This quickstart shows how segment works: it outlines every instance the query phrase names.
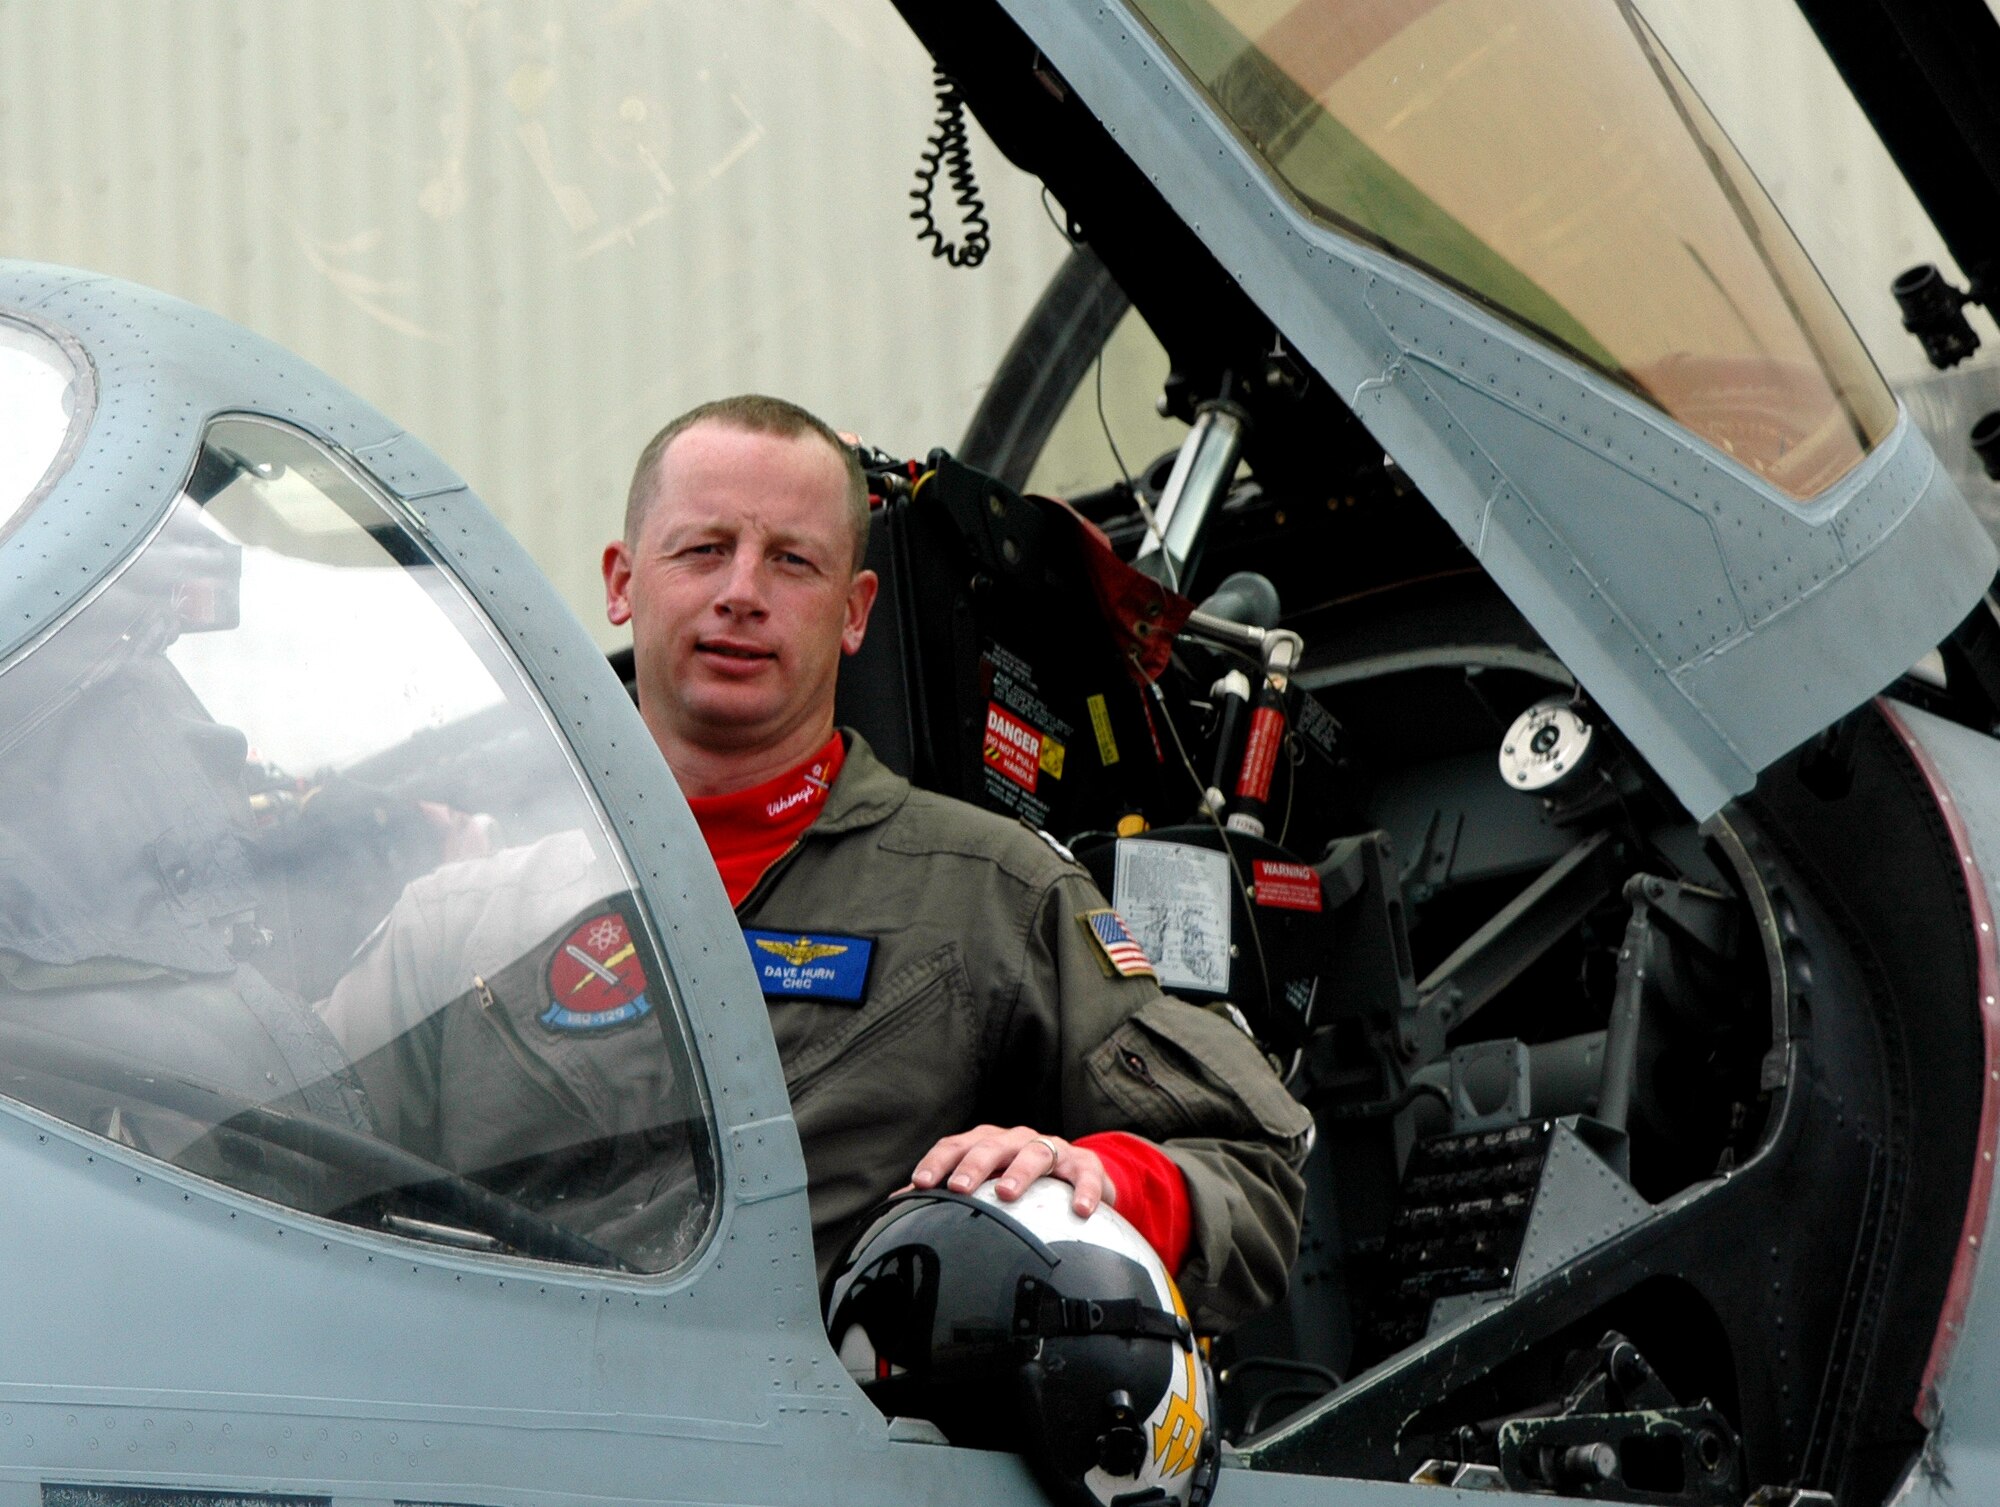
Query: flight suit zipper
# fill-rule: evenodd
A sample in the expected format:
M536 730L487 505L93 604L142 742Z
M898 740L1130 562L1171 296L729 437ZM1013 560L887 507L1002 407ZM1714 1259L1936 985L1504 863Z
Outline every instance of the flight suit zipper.
M795 857L803 845L804 837L793 839L789 847L766 868L740 902L735 905L734 911L740 923L745 919L747 910L767 894L777 878Z
M838 1038L831 1053L795 1080L787 1078L787 1092L795 1102L833 1067L849 1063L857 1052L862 1050L889 1027L901 1024L909 1014L932 994L949 988L949 973L938 972L907 997L879 1011L871 1018L859 1022L851 1034Z
M595 1120L580 1095L557 1074L551 1066L529 1050L521 1040L507 1011L503 1008L482 976L474 974L474 986L483 1016L489 1021L505 1048L528 1079L546 1092L565 1110L586 1126L595 1126Z

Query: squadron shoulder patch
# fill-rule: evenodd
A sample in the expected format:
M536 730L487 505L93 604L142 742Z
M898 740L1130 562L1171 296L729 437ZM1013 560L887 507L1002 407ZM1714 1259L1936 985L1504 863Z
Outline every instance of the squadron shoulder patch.
M1079 914L1078 919L1095 945L1100 961L1109 972L1128 977L1157 977L1152 963L1117 911L1108 908Z
M651 1012L645 971L624 916L613 909L582 920L556 947L546 968L547 1008L537 1017L540 1024L556 1032L587 1034L635 1021Z
M808 997L857 1003L863 996L874 943L869 939L846 935L779 932L746 929L743 933L764 994L770 998Z

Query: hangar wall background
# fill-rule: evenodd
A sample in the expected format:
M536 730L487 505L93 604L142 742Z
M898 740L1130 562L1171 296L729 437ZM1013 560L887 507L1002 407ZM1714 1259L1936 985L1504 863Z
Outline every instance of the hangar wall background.
M1065 250L1034 185L974 131L974 153L993 219L993 254L978 271L953 270L927 256L908 217L911 176L933 118L928 59L882 0L0 0L0 253L96 268L170 291L243 322L320 365L438 449L501 515L604 644L616 642L599 609L597 548L616 531L632 456L664 418L711 395L752 388L782 392L899 453L956 443L989 372ZM1916 260L1949 261L1787 0L1641 0L1647 13L1791 218L1893 382L1920 382L1926 369L1885 291L1890 276ZM1143 417L1150 391L1123 391L1114 367L1112 411L1131 460L1159 448ZM1092 416L1074 435L1073 471L1109 473Z
M917 244L907 192L933 117L929 61L890 5L838 0L5 0L0 5L0 252L112 272L214 309L301 353L435 447L498 512L606 644L596 556L618 527L633 458L659 424L697 401L746 388L781 392L895 450L956 442L985 377L1065 250L1032 185L982 139L974 146L994 225L994 253L977 271L952 271Z

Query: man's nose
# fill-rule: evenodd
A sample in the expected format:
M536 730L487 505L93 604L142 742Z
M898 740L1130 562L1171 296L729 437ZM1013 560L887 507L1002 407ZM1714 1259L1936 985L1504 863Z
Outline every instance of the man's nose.
M723 613L742 616L762 616L768 608L763 595L762 564L755 551L737 550L732 555L715 602L716 609Z

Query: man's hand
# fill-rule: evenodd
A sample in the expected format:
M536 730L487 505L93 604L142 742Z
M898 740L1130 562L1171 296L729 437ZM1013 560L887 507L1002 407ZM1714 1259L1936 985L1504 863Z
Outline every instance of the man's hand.
M955 1192L968 1193L998 1174L997 1196L1003 1201L1017 1200L1033 1181L1049 1175L1073 1185L1072 1209L1079 1217L1087 1217L1102 1203L1116 1206L1117 1189L1094 1152L1026 1126L1006 1128L983 1124L968 1131L939 1140L912 1172L911 1187L925 1189L945 1185Z
M442 862L470 860L490 856L497 848L498 822L490 815L463 812L439 802L420 800L415 804L440 841Z

